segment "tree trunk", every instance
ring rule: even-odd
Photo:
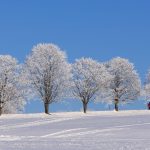
[[[0,107],[0,117],[2,114],[2,107]]]
[[[118,111],[118,103],[115,103],[115,111]]]
[[[116,111],[120,110],[118,108],[119,100],[117,96],[114,100],[115,107],[115,111]]]
[[[48,114],[49,114],[49,103],[44,103],[45,113]]]
[[[87,111],[87,103],[83,103],[83,110],[85,114]]]

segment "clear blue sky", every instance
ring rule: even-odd
[[[29,54],[33,46],[34,45],[40,42],[44,42],[55,43],[68,53],[69,62],[73,62],[76,58],[85,57],[91,57],[100,61],[105,61],[117,56],[128,58],[132,62],[133,62],[141,77],[143,82],[147,71],[150,66],[150,0],[76,0],[0,0],[0,54],[10,54],[15,57],[21,62],[24,62],[25,57]],[[81,106],[80,103],[70,104],[55,104],[51,107],[52,111],[65,110],[80,110]],[[39,102],[34,101],[27,105],[26,112],[39,112],[43,110]],[[90,109],[97,109],[104,108],[100,105],[90,104]],[[137,105],[139,109],[145,108],[142,104],[138,103]],[[126,106],[128,109],[136,106]]]

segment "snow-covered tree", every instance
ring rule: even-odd
[[[110,80],[110,77],[104,65],[96,61],[89,58],[83,58],[76,60],[76,61],[72,66],[72,75],[73,73],[72,82],[73,82],[72,89],[73,96],[77,99],[78,99],[82,100],[84,113],[86,113],[87,109],[87,106],[89,102],[94,100],[99,96],[99,92],[105,88],[106,88],[107,85],[109,80]]]
[[[105,97],[109,96],[110,100],[115,106],[115,110],[118,111],[118,104],[121,103],[126,103],[132,100],[133,100],[137,99],[140,94],[141,84],[139,76],[136,71],[133,64],[128,61],[128,60],[123,58],[117,57],[118,58],[113,58],[110,62],[106,63],[107,70],[109,71],[112,76],[111,82],[109,88],[109,89],[106,94],[107,96]]]
[[[66,94],[69,85],[70,73],[70,65],[67,63],[66,56],[65,52],[61,51],[59,47],[53,44],[37,44],[39,45],[33,47],[31,55],[27,57],[26,64],[26,69],[28,76],[28,78],[34,93],[39,98],[44,102],[45,113],[48,114],[49,112],[49,104],[56,102],[62,99]]]
[[[143,91],[142,96],[143,96],[147,99],[145,100],[150,100],[150,70],[149,70],[146,76],[146,81],[145,82]]]
[[[23,90],[21,87],[21,83],[19,71],[20,68],[16,59],[8,55],[0,55],[0,115],[3,113],[14,113],[18,111],[18,110],[22,110],[25,103],[23,92]]]

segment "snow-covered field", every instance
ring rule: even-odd
[[[150,111],[145,110],[141,111],[137,111],[103,112],[88,112],[86,115],[81,112],[56,113],[52,113],[52,115],[38,114],[31,114],[9,115],[3,115],[0,119],[0,150],[150,150]]]

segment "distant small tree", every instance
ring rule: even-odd
[[[48,114],[49,112],[49,104],[59,101],[65,96],[69,85],[70,73],[70,66],[68,63],[66,58],[66,54],[62,51],[61,51],[59,47],[53,44],[37,44],[39,45],[33,47],[32,52],[27,58],[26,63],[26,68],[27,78],[29,81],[30,86],[33,92],[37,96],[43,101],[44,105],[45,113]]]
[[[107,69],[112,76],[109,88],[106,94],[107,96],[108,94],[109,98],[111,97],[112,104],[113,102],[115,106],[115,110],[118,111],[118,104],[124,102],[122,103],[126,103],[130,101],[130,100],[134,100],[137,99],[140,94],[141,84],[139,76],[134,68],[134,65],[128,61],[129,60],[123,58],[117,57],[118,58],[113,58],[110,62],[106,63],[106,65]]]
[[[146,100],[150,100],[150,70],[149,70],[146,76],[146,79],[143,90],[142,91],[142,96],[144,96]]]
[[[2,115],[2,113],[14,113],[18,111],[18,110],[22,110],[25,103],[24,95],[21,83],[19,71],[20,68],[18,64],[16,59],[8,55],[0,55],[0,115]]]
[[[83,104],[83,108],[85,114],[87,110],[87,106],[89,102],[94,100],[99,96],[99,92],[104,88],[105,88],[109,79],[109,75],[104,65],[96,61],[89,58],[83,58],[76,60],[76,61],[72,66],[72,75],[73,73],[72,81],[73,83],[72,88],[72,92],[74,97],[81,100]]]

